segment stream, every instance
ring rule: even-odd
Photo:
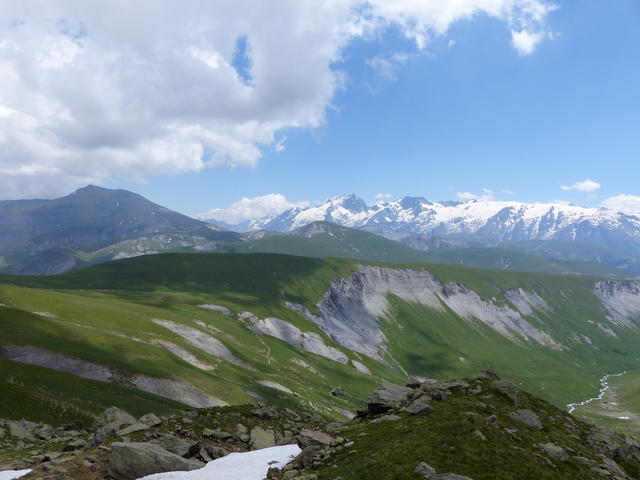
[[[627,373],[626,371],[620,373],[614,374],[606,374],[600,379],[600,383],[602,387],[599,392],[598,396],[576,403],[569,403],[567,406],[569,414],[573,413],[577,407],[583,406],[587,404],[597,400],[601,400],[607,391],[610,387],[608,380],[611,377],[616,377],[621,376]]]

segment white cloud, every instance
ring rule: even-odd
[[[640,196],[625,194],[622,194],[605,199],[602,203],[602,206],[606,208],[631,214],[640,214]]]
[[[598,190],[601,186],[599,183],[589,179],[577,182],[571,185],[562,185],[561,189],[565,191],[577,191],[585,193],[590,193]]]
[[[275,139],[283,129],[311,129],[324,125],[326,108],[331,108],[336,91],[345,85],[345,75],[339,68],[345,48],[360,36],[376,42],[384,29],[396,27],[422,50],[433,36],[443,35],[454,22],[484,14],[504,21],[508,29],[542,35],[550,5],[548,0],[405,0],[397,3],[386,0],[327,0],[315,2],[238,0],[213,2],[154,0],[103,3],[75,0],[0,1],[0,176],[3,197],[52,196],[84,183],[98,183],[115,175],[141,179],[150,175],[182,173],[223,165],[255,166],[267,146],[281,152],[285,141]],[[397,53],[374,63],[379,74],[394,76],[394,68],[407,59]],[[240,53],[244,61],[241,68],[237,61]]]
[[[391,194],[387,193],[379,193],[375,195],[376,200],[377,199],[384,199],[391,198],[392,196]]]
[[[531,32],[526,30],[516,31],[512,30],[511,34],[512,36],[512,44],[522,56],[529,55],[534,52],[538,44],[545,38],[545,34],[541,32]]]
[[[506,195],[513,195],[516,193],[513,191],[508,189],[504,189],[503,191],[502,189],[502,193]]]
[[[375,72],[377,76],[386,81],[393,81],[397,80],[397,71],[400,66],[407,62],[409,55],[402,52],[398,52],[388,56],[377,56],[366,60],[366,62]]]
[[[473,200],[482,201],[490,201],[494,200],[493,192],[488,189],[483,189],[483,194],[476,194],[469,192],[457,192],[456,195],[459,199],[467,201]]]
[[[243,197],[238,201],[224,208],[216,208],[200,214],[194,215],[195,218],[206,220],[217,220],[233,225],[254,218],[259,218],[270,215],[276,215],[296,206],[301,207],[309,206],[309,202],[298,202],[300,203],[289,202],[283,194],[268,194],[266,195],[249,198]]]

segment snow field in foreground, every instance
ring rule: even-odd
[[[281,468],[288,463],[302,451],[296,444],[274,447],[242,453],[232,453],[226,456],[210,462],[202,469],[190,471],[160,473],[146,476],[138,480],[264,480],[270,467],[277,467]],[[0,480],[5,480],[1,476]]]
[[[8,470],[6,471],[0,471],[0,480],[10,480],[17,479],[31,472],[31,470]]]

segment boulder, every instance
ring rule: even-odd
[[[129,435],[136,432],[148,430],[150,428],[147,424],[143,423],[135,423],[133,424],[128,426],[118,431],[117,434],[119,436],[124,436]]]
[[[568,461],[569,457],[566,452],[563,448],[553,443],[546,443],[542,444],[538,444],[537,446],[544,454],[553,459],[558,460],[564,462]]]
[[[413,415],[425,413],[430,413],[436,410],[432,406],[425,402],[420,400],[416,400],[403,409],[408,413]]]
[[[504,380],[493,380],[490,385],[491,388],[500,392],[506,396],[516,405],[518,404],[518,396],[519,390],[517,386],[511,382]]]
[[[302,429],[296,437],[297,442],[303,449],[309,446],[315,445],[328,446],[332,445],[334,442],[334,438],[327,434],[323,432],[319,431],[314,431],[306,429]]]
[[[259,408],[252,411],[253,415],[259,418],[269,420],[275,420],[279,419],[279,415],[276,409],[273,407],[266,406],[268,407]]]
[[[255,450],[272,447],[276,444],[274,430],[267,430],[259,426],[252,428],[250,435],[250,443],[253,449]]]
[[[405,387],[385,382],[370,395],[367,404],[368,412],[375,414],[384,413],[394,408],[397,408],[407,401],[413,391],[410,387]]]
[[[542,424],[538,416],[532,411],[528,409],[519,409],[509,414],[509,418],[520,423],[522,423],[531,428],[538,429],[538,430],[542,429]]]
[[[431,479],[435,477],[436,475],[436,470],[425,462],[420,462],[416,467],[413,472],[420,474],[423,478],[427,479]]]
[[[146,425],[150,427],[154,427],[158,426],[162,424],[162,420],[156,415],[152,413],[148,413],[143,416],[139,419],[139,423],[145,424]]]
[[[9,428],[9,435],[13,437],[18,440],[33,442],[37,439],[25,427],[21,422],[12,421],[8,421],[7,424]]]
[[[85,440],[78,438],[68,443],[63,449],[64,452],[71,452],[83,449],[87,446],[87,442]]]
[[[186,459],[168,451],[153,443],[126,443],[116,442],[111,445],[111,456],[109,460],[108,474],[116,480],[133,480],[156,473],[175,471],[188,471],[198,469],[204,466],[202,462],[191,459]]]
[[[136,423],[136,419],[128,413],[116,407],[111,407],[107,409],[99,416],[94,425],[95,429],[94,444],[98,444],[101,443],[109,437],[119,431],[123,426]]]
[[[157,437],[149,442],[158,445],[164,449],[177,455],[187,458],[193,456],[198,452],[200,447],[197,442],[189,441],[173,435],[167,434]]]

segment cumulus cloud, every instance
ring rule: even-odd
[[[504,21],[510,31],[544,35],[546,14],[553,8],[547,0],[405,0],[397,3],[384,0],[327,0],[309,3],[295,0],[223,0],[214,2],[154,0],[95,2],[76,0],[0,1],[0,177],[5,198],[38,195],[56,195],[75,185],[100,182],[116,174],[140,179],[150,175],[191,172],[222,165],[255,166],[268,146],[277,152],[285,148],[281,130],[321,127],[337,90],[345,86],[345,74],[339,70],[344,50],[359,36],[375,42],[386,28],[396,27],[422,50],[434,36],[444,35],[452,23],[484,14]],[[382,60],[375,63],[380,74],[394,75]],[[381,57],[397,67],[402,57]]]
[[[238,201],[225,208],[216,208],[200,214],[194,215],[195,218],[206,220],[218,220],[232,225],[237,224],[250,219],[263,217],[271,215],[276,215],[294,207],[306,207],[310,204],[306,202],[293,203],[288,201],[284,195],[280,194],[268,194],[266,195],[249,198],[244,197]]]
[[[533,53],[538,44],[545,38],[545,34],[541,32],[532,32],[525,30],[520,31],[511,31],[512,39],[512,44],[521,55],[529,55]]]
[[[640,215],[640,196],[625,194],[621,194],[606,199],[602,202],[602,206],[606,208],[631,214]]]
[[[469,192],[457,192],[456,195],[459,199],[467,201],[475,200],[478,201],[490,201],[494,200],[493,192],[491,190],[484,188],[482,194],[476,194]]]
[[[590,179],[585,180],[577,182],[571,185],[562,185],[561,189],[565,191],[576,191],[586,193],[590,193],[600,189],[601,185],[597,182]]]

